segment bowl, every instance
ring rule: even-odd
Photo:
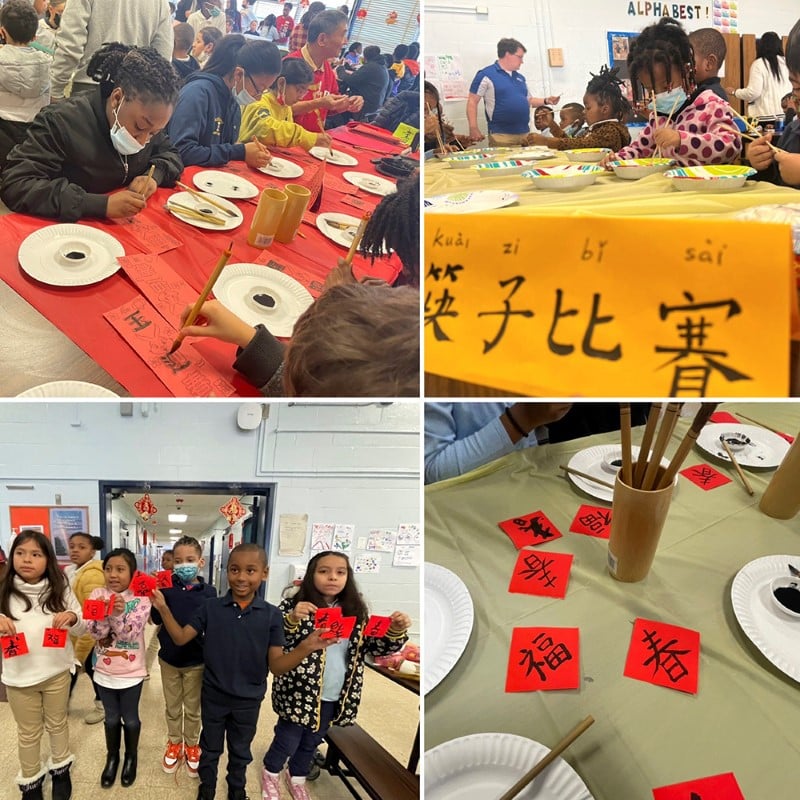
[[[90,258],[92,253],[92,249],[89,243],[85,241],[71,240],[60,246],[56,254],[56,261],[64,267],[82,267],[86,265]]]
[[[531,168],[531,163],[527,161],[515,159],[516,160],[493,161],[477,163],[475,167],[480,177],[494,177],[504,175],[508,175],[519,174]]]
[[[681,191],[702,191],[721,192],[734,191],[743,187],[748,177],[757,173],[755,169],[748,167],[733,165],[715,165],[713,166],[683,167],[668,170],[664,173],[665,177],[670,178],[674,187]]]
[[[800,620],[800,579],[787,576],[774,578],[770,585],[770,595],[776,608],[784,614],[792,618]]]
[[[491,154],[475,153],[473,154],[459,155],[443,158],[442,161],[454,169],[463,169],[472,167],[479,163],[490,161],[492,157]]]
[[[665,158],[637,158],[635,159],[629,159],[613,161],[609,162],[608,166],[610,166],[618,177],[627,180],[637,180],[648,176],[654,174],[663,172],[676,163],[673,159]]]
[[[604,157],[613,151],[608,148],[582,148],[578,149],[570,149],[562,151],[570,161],[589,163],[595,163],[601,161]]]
[[[539,189],[559,191],[570,191],[582,188],[595,182],[598,176],[606,171],[601,167],[594,165],[563,165],[547,168],[536,168],[522,173],[522,177],[530,178],[534,186]]]

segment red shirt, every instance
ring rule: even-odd
[[[277,42],[282,44],[286,44],[295,26],[294,20],[290,17],[282,15],[276,19],[275,26],[279,35]]]
[[[286,58],[303,58],[314,71],[314,81],[311,85],[306,95],[299,100],[306,101],[316,99],[328,94],[339,94],[338,82],[335,73],[326,59],[321,68],[316,68],[306,47],[287,54]],[[304,114],[294,115],[294,122],[307,130],[314,132],[321,132],[316,110]],[[328,112],[328,109],[320,108],[318,112],[324,122]]]
[[[289,39],[289,47],[290,51],[299,50],[307,43],[308,37],[308,33],[306,28],[302,23],[298,23],[294,28]]]

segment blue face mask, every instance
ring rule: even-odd
[[[569,137],[573,137],[580,129],[582,127],[582,123],[580,121],[576,121],[564,129],[565,134]]]
[[[682,87],[678,87],[670,91],[656,94],[655,99],[655,106],[658,113],[664,115],[668,115],[681,107],[686,100],[687,96],[686,93]],[[652,100],[647,107],[652,110],[653,106]]]
[[[192,582],[197,575],[198,571],[198,564],[194,563],[187,563],[185,564],[176,565],[173,570],[174,573],[182,583],[187,584]]]
[[[214,6],[206,6],[206,7],[210,14],[210,18],[215,18],[220,17],[221,11],[218,7]]]
[[[253,97],[244,87],[244,82],[242,90],[237,92],[235,82],[232,88],[232,93],[238,104],[243,107],[257,101],[257,98]]]

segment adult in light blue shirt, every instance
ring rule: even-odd
[[[425,483],[431,483],[459,475],[516,450],[537,445],[547,436],[544,425],[562,418],[569,410],[572,404],[524,403],[499,402],[491,403],[425,403]]]

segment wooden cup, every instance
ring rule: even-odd
[[[287,203],[287,194],[280,190],[268,188],[262,191],[247,240],[249,245],[263,249],[269,247],[273,242],[285,207]]]
[[[310,200],[310,190],[302,185],[289,183],[284,186],[284,191],[288,197],[275,237],[278,242],[285,243],[292,242],[298,230]]]
[[[789,519],[795,516],[800,510],[800,455],[800,432],[774,474],[759,503],[759,509],[769,516],[779,519]]]
[[[623,582],[639,582],[647,576],[652,565],[672,497],[674,482],[663,489],[647,491],[633,488],[623,482],[620,471],[617,475],[614,488],[608,552],[608,569],[613,578]],[[665,472],[664,468],[659,467],[656,477],[656,486]]]

